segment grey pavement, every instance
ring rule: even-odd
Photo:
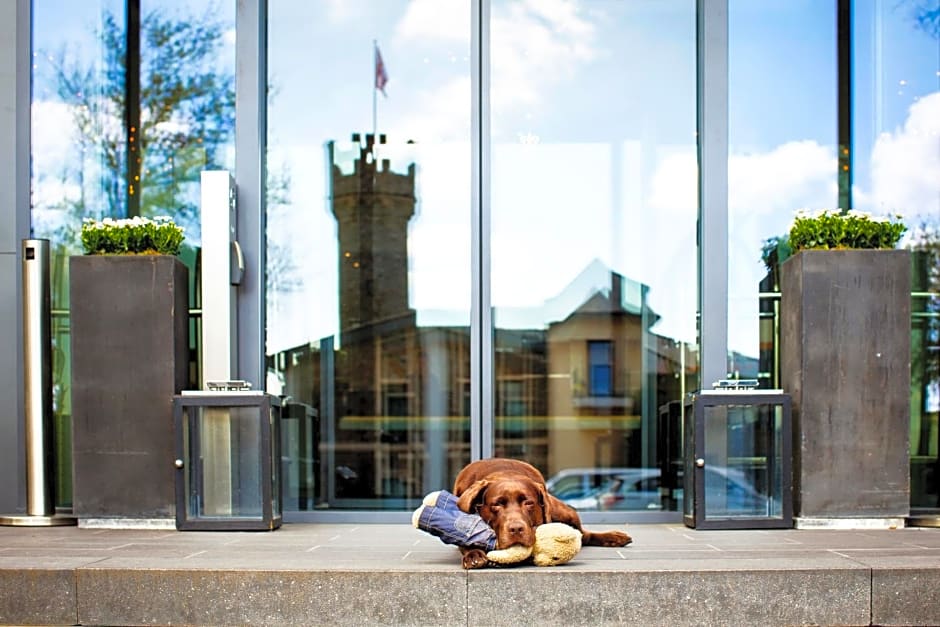
[[[171,530],[0,527],[0,624],[358,625],[806,625],[940,625],[940,529],[912,528],[889,530],[693,530],[678,524],[592,525],[593,529],[622,528],[634,536],[634,543],[622,549],[585,547],[572,562],[558,567],[524,566],[463,571],[458,550],[406,524],[328,524],[290,523],[273,532],[179,532]]]

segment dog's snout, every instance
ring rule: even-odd
[[[514,536],[521,536],[525,533],[526,529],[526,525],[521,521],[513,521],[509,523],[507,528],[508,532]]]

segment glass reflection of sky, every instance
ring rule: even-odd
[[[766,272],[760,260],[760,245],[767,238],[785,234],[797,208],[833,208],[837,205],[836,156],[837,130],[836,35],[835,2],[797,1],[752,2],[732,0],[729,4],[729,350],[753,356],[758,350],[758,284]],[[915,25],[915,12],[923,3],[904,0],[897,2],[854,2],[853,139],[855,144],[853,208],[880,214],[903,213],[911,223],[940,216],[940,149],[937,138],[940,133],[940,41]],[[904,80],[903,89],[891,86]]]
[[[470,0],[273,0],[269,1],[270,167],[290,175],[289,203],[269,208],[269,235],[292,250],[304,285],[300,292],[273,294],[271,351],[335,333],[337,327],[335,225],[326,201],[326,142],[373,130],[372,40],[378,40],[389,72],[388,97],[377,96],[377,129],[398,145],[411,138],[419,171],[419,208],[410,230],[410,298],[418,311],[456,312],[455,319],[466,324],[469,308]],[[694,2],[513,2],[493,2],[491,13],[495,65],[492,69],[494,167],[516,168],[515,176],[536,178],[559,159],[568,159],[567,176],[594,175],[585,211],[608,212],[620,202],[635,202],[642,229],[668,229],[671,220],[696,210],[694,123],[674,124],[694,99],[694,39],[685,25],[694,24]],[[757,352],[756,286],[764,271],[759,260],[762,239],[784,233],[796,207],[831,207],[835,202],[835,3],[812,0],[730,1],[730,154],[729,158],[731,349],[753,356]],[[940,213],[937,184],[940,101],[938,39],[914,26],[912,12],[919,2],[856,3],[856,129],[855,208],[932,216]],[[556,296],[596,258],[623,275],[650,286],[651,305],[663,317],[657,332],[692,341],[691,303],[676,297],[675,282],[695,279],[684,269],[652,267],[647,258],[632,258],[615,236],[599,244],[596,237],[569,237],[563,265],[538,271],[539,280],[519,282],[493,275],[494,305],[537,307]],[[76,54],[95,55],[94,21],[106,7],[120,14],[122,2],[33,1],[35,51],[56,52],[66,43],[79,45]],[[37,57],[33,112],[34,169],[53,172],[68,152],[71,130]],[[624,164],[632,158],[635,143],[652,134],[660,150],[640,154],[647,193],[630,199]],[[55,206],[55,197],[70,191],[61,181],[47,180],[33,192],[40,205]],[[538,210],[543,217],[565,212],[567,199],[546,194]],[[163,2],[161,8],[201,11],[209,2]],[[530,222],[517,231],[534,243],[543,233]],[[234,0],[212,3],[234,19]],[[513,195],[494,193],[494,202],[515,202]],[[310,247],[310,233],[322,234],[316,247]],[[625,155],[619,166],[610,159]]]

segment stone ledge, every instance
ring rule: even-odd
[[[75,594],[75,571],[67,568],[34,568],[30,569],[0,569],[0,625],[51,625],[60,624],[71,625],[78,624]]]
[[[619,550],[586,546],[572,562],[555,568],[521,567],[462,571],[457,550],[406,524],[287,524],[274,532],[184,532],[148,529],[0,528],[0,624],[212,624],[441,625],[516,624],[572,625],[639,624],[647,625],[738,624],[940,624],[940,531],[935,529],[859,530],[696,530],[673,524],[631,526],[634,544]]]
[[[857,568],[790,570],[573,571],[563,568],[527,568],[442,572],[410,572],[281,570],[129,569],[88,565],[72,569],[0,569],[0,624],[137,624],[220,625],[224,624],[436,625],[518,625],[520,620],[538,625],[661,625],[752,624],[885,625],[940,624],[940,568],[881,569]]]
[[[323,625],[466,625],[466,576],[462,573],[422,573],[279,571],[136,571],[84,568],[77,573],[77,616],[80,624],[119,625],[141,624],[228,625],[318,624]]]

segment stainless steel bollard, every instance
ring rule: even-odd
[[[23,327],[24,359],[24,398],[26,434],[27,494],[27,514],[31,516],[48,516],[54,514],[53,435],[52,379],[51,368],[51,298],[49,274],[49,240],[32,239],[22,241]]]
[[[27,515],[0,516],[0,525],[43,526],[76,524],[75,518],[55,515],[54,488],[54,434],[52,388],[50,255],[48,239],[26,239],[22,241],[23,343],[24,391],[27,497]]]

